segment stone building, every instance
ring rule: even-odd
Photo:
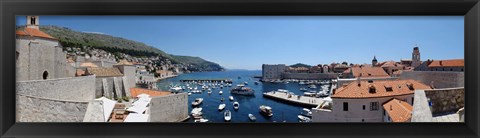
[[[380,67],[374,67],[362,65],[355,67],[351,67],[351,68],[344,71],[343,74],[343,78],[356,78],[360,77],[365,78],[384,78],[391,77]]]
[[[73,77],[75,74],[75,69],[67,62],[66,55],[63,51],[61,46],[57,39],[39,30],[39,16],[27,16],[27,24],[25,28],[20,30],[16,30],[16,77],[17,81],[30,80],[42,80],[60,78],[69,77]]]
[[[389,111],[390,109],[389,105],[392,99],[400,100],[412,106],[414,100],[413,97],[415,90],[427,90],[432,88],[422,83],[412,80],[362,80],[358,79],[358,80],[347,85],[340,87],[333,93],[331,102],[324,102],[312,110],[312,121],[315,122],[383,122],[389,119],[384,116],[395,118],[399,115]],[[401,117],[408,118],[411,115],[401,115]],[[401,110],[396,107],[392,106],[392,110]],[[388,108],[382,108],[385,104]],[[410,119],[406,119],[403,121],[407,121]]]
[[[408,68],[400,63],[398,63],[394,61],[385,61],[387,62],[382,62],[380,65],[380,67],[384,69],[384,70],[388,75],[393,76],[393,73],[400,70],[404,70]]]
[[[263,64],[262,67],[262,80],[264,81],[280,79],[282,78],[282,73],[285,72],[287,68],[285,64]]]
[[[451,71],[460,72],[464,72],[464,59],[451,59],[449,60],[433,60],[428,66],[428,67],[430,71]]]
[[[102,67],[99,67],[95,68],[87,68],[85,72],[86,75],[95,75],[96,77],[96,82],[95,86],[96,90],[96,97],[101,97],[103,96],[109,98],[120,98],[131,95],[130,94],[130,88],[135,86],[129,86],[127,78],[120,70],[120,69],[112,67],[110,68]]]
[[[421,63],[419,48],[420,47],[415,47],[413,48],[412,57],[412,62],[411,66],[414,67],[416,67],[420,65]]]

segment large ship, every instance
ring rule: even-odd
[[[236,85],[238,86],[234,88],[229,91],[233,94],[246,95],[254,95],[254,90],[248,87],[245,87],[245,85]]]

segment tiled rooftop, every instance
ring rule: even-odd
[[[412,116],[412,109],[413,107],[409,104],[407,102],[396,99],[393,99],[383,104],[383,107],[384,109],[388,114],[392,121],[393,122],[406,122],[410,120]]]
[[[353,67],[344,71],[343,73],[346,74],[353,72],[353,76],[356,77],[361,77],[365,78],[374,77],[389,77],[389,75],[382,69],[384,68],[378,67],[360,66],[358,67]]]
[[[146,94],[152,96],[150,97],[158,96],[162,96],[172,94],[171,92],[163,91],[152,90],[148,89],[138,88],[132,88],[130,89],[131,95],[132,97],[136,97],[141,94]]]
[[[360,85],[358,85],[358,80],[356,80],[343,87],[339,87],[336,91],[331,97],[334,98],[369,98],[382,97],[402,95],[413,94],[414,90],[421,89],[431,89],[430,87],[422,83],[412,80],[371,80],[370,79],[371,83],[367,80],[360,81]],[[387,91],[387,86],[391,86],[391,90]],[[370,91],[373,87],[374,91]]]
[[[464,65],[464,59],[452,59],[450,60],[434,60],[427,66],[430,67],[463,67]]]
[[[55,39],[55,38],[43,32],[38,29],[30,28],[24,28],[24,30],[18,30],[16,31],[16,35],[28,36],[37,37],[45,38],[50,39]]]
[[[123,75],[118,68],[113,68],[115,67],[107,68],[102,67],[98,68],[87,68],[87,71],[85,71],[89,74],[94,74],[99,77],[110,77],[123,76]]]

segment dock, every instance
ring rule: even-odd
[[[306,106],[315,107],[324,102],[322,98],[311,97],[305,96],[301,96],[298,98],[299,95],[292,95],[286,92],[272,91],[270,92],[263,93],[264,98],[265,97],[283,101],[295,104]]]
[[[183,79],[179,81],[182,82],[195,82],[193,81],[198,82],[220,82],[222,81],[226,83],[232,83],[232,79]]]

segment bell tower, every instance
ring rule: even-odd
[[[26,19],[27,23],[26,24],[27,28],[39,29],[39,16],[29,16],[25,17],[28,19]]]
[[[376,66],[378,62],[376,58],[376,57],[375,55],[372,61],[372,66]]]
[[[413,67],[417,67],[421,64],[420,57],[419,47],[417,45],[413,48],[412,57],[412,62],[411,66]]]

